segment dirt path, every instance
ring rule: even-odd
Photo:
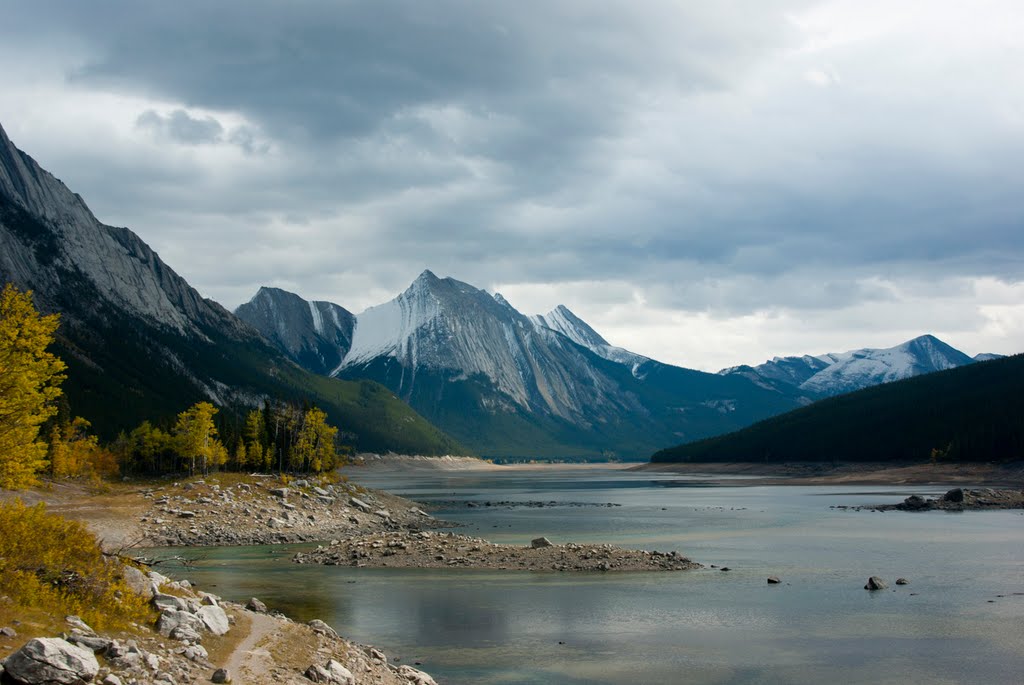
[[[270,674],[275,665],[270,651],[265,646],[277,632],[281,622],[268,615],[250,613],[249,632],[226,658],[222,666],[228,670],[235,682],[256,685],[277,682]]]

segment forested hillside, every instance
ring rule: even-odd
[[[659,451],[651,457],[653,462],[732,462],[851,461],[873,462],[918,460],[955,461],[1019,460],[1024,457],[1024,354],[874,387],[821,401],[803,408],[766,420],[736,432]]]

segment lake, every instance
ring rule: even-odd
[[[464,525],[458,532],[521,545],[542,534],[557,542],[610,542],[623,546],[679,552],[703,564],[730,568],[671,573],[602,573],[574,574],[457,570],[376,569],[295,565],[289,556],[301,546],[217,548],[190,551],[196,566],[179,572],[206,589],[240,602],[254,596],[298,619],[323,618],[349,639],[378,646],[403,663],[417,663],[442,683],[1024,683],[1024,593],[1024,564],[1024,516],[1021,511],[908,513],[835,510],[829,506],[896,502],[910,494],[937,496],[947,488],[912,486],[745,486],[742,478],[716,485],[698,476],[552,467],[536,470],[376,473],[353,477],[357,482],[446,507],[435,515]],[[890,590],[869,593],[862,587],[870,574],[890,582]],[[541,507],[497,506],[498,502],[554,502]],[[767,585],[768,575],[780,576],[782,584]],[[894,586],[896,577],[908,577],[910,585]]]

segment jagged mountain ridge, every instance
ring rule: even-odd
[[[980,360],[998,358],[1000,355],[982,355],[972,358],[930,334],[926,334],[890,348],[868,348],[816,356],[778,357],[755,367],[739,366],[721,370],[720,375],[740,375],[765,386],[783,390],[787,388],[799,390],[811,398],[827,397],[854,391],[880,384],[967,365]]]
[[[668,366],[612,346],[564,306],[544,316],[525,317],[502,297],[426,270],[400,296],[356,315],[351,347],[337,373],[341,378],[371,378],[387,386],[432,421],[481,454],[507,457],[642,456],[647,446],[721,432],[796,406],[796,400],[784,393],[759,387],[745,379],[729,378]]]
[[[459,446],[375,383],[346,383],[308,373],[276,350],[258,332],[213,301],[203,298],[132,231],[100,223],[79,196],[16,147],[0,128],[0,280],[33,291],[37,309],[62,315],[54,346],[69,367],[64,388],[72,411],[87,418],[107,438],[146,419],[157,421],[169,419],[195,401],[210,399],[225,406],[255,406],[265,398],[319,404],[360,448],[441,454],[462,451]]]
[[[263,336],[280,348],[292,359],[308,370],[323,375],[330,375],[336,371],[351,347],[355,318],[349,311],[333,303],[321,301],[307,301],[292,293],[276,288],[262,287],[250,301],[239,306],[234,312],[237,316],[260,332]]]

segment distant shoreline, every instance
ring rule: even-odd
[[[617,462],[569,463],[537,462],[498,464],[472,457],[434,457],[364,454],[342,469],[342,473],[354,476],[361,472],[448,472],[469,471],[500,472],[557,470],[572,471],[597,470],[659,473],[704,476],[707,482],[736,486],[789,485],[972,485],[987,487],[1007,487],[1024,486],[1024,462],[963,464],[899,463],[886,462],[844,463],[677,463]],[[730,476],[745,476],[738,480]]]
[[[1000,464],[856,463],[791,463],[769,464],[737,463],[706,463],[644,464],[632,467],[629,471],[721,476],[749,476],[741,481],[724,480],[720,482],[736,485],[926,485],[955,485],[966,484],[990,487],[1012,487],[1024,484],[1024,462]]]

